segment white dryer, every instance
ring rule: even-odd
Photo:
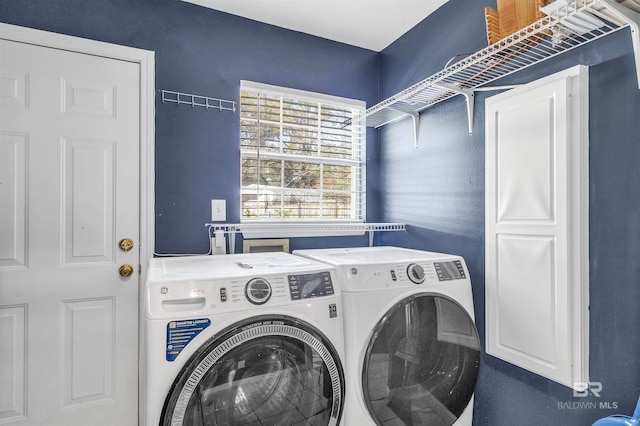
[[[471,426],[473,411],[473,395],[479,371],[480,345],[475,323],[470,279],[464,260],[458,256],[392,247],[298,250],[294,254],[336,266],[343,297],[345,330],[347,391],[344,424],[348,426],[380,425]]]
[[[144,386],[144,425],[227,425],[264,424],[337,425],[341,418],[345,391],[343,367],[344,347],[341,297],[333,267],[286,253],[264,253],[217,256],[199,256],[175,258],[157,258],[150,261],[145,291]]]

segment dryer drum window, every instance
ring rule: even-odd
[[[366,351],[363,367],[362,386],[368,410],[378,424],[411,425],[435,425],[452,426],[466,408],[472,398],[479,371],[480,347],[477,331],[472,318],[457,302],[441,295],[423,293],[407,297],[393,307],[376,325]]]
[[[279,316],[254,318],[235,325],[212,339],[188,361],[172,387],[164,406],[161,425],[184,426],[265,424],[289,424],[338,425],[343,405],[344,377],[340,360],[334,347],[320,332],[310,325],[294,318]]]

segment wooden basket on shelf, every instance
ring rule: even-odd
[[[497,0],[497,10],[490,7],[485,7],[485,15],[488,43],[490,45],[546,16],[539,9],[551,1],[543,0]]]

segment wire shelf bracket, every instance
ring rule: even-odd
[[[215,98],[184,93],[165,90],[160,90],[162,97],[162,102],[171,102],[180,105],[189,105],[193,107],[203,107],[207,109],[215,109],[221,111],[229,111],[236,112],[236,102],[232,101]]]
[[[365,115],[365,120],[368,127],[378,128],[409,116],[413,117],[415,146],[418,146],[419,115],[421,111],[460,94],[466,97],[469,135],[473,130],[474,97],[475,91],[503,90],[517,86],[486,86],[496,80],[623,29],[628,27],[631,33],[638,85],[640,89],[640,13],[626,7],[614,0],[556,0],[561,6],[550,12],[545,17],[481,50],[472,54],[398,93],[367,109]],[[586,28],[575,24],[576,20],[581,24],[585,20],[596,23]]]

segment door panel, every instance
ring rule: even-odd
[[[17,306],[23,307],[23,326],[2,327],[0,339],[26,343],[21,353],[18,343],[12,350],[0,351],[0,366],[10,362],[23,366],[24,400],[16,406],[0,404],[0,418],[12,424],[39,425],[136,424],[138,411],[138,273],[124,279],[117,271],[121,264],[139,265],[139,225],[140,71],[139,64],[28,44],[2,40],[0,46],[0,229],[0,310],[13,313]],[[16,380],[0,383],[0,395],[14,395],[21,390]],[[125,252],[116,247],[121,238],[131,238],[135,243],[133,251]]]
[[[0,422],[10,418],[24,418],[26,407],[24,394],[26,387],[26,366],[24,361],[26,344],[25,338],[26,334],[26,306],[10,306],[0,308],[0,335],[3,339],[3,343],[0,347],[0,389]]]
[[[496,242],[497,260],[499,267],[499,280],[497,284],[497,305],[501,307],[497,315],[501,318],[498,322],[499,344],[507,350],[523,353],[541,363],[553,365],[560,361],[556,355],[559,350],[564,350],[560,345],[567,344],[566,340],[558,338],[556,328],[559,321],[556,297],[559,291],[554,272],[557,268],[555,238],[548,236],[512,235],[499,235]],[[531,321],[519,320],[515,328],[510,321],[521,318],[531,318]]]
[[[515,140],[519,142],[500,144],[497,150],[497,167],[501,168],[496,184],[498,192],[497,201],[498,223],[521,220],[538,222],[554,220],[554,202],[556,198],[553,165],[555,161],[554,150],[555,139],[550,137],[557,123],[553,116],[559,102],[543,96],[541,99],[528,100],[527,104],[517,108],[510,108],[500,113],[500,140]],[[532,121],[531,116],[540,118]]]
[[[116,108],[115,100],[117,87],[107,87],[95,85],[91,85],[64,80],[62,80],[63,105],[62,114],[72,114],[84,116],[102,117],[115,118]]]
[[[5,107],[9,107],[18,109],[27,108],[28,77],[28,73],[22,72],[10,72],[3,69],[0,73],[0,106]]]
[[[115,174],[115,141],[85,140],[77,139],[63,140],[63,172],[65,185],[62,196],[63,200],[64,248],[65,264],[85,264],[113,261],[116,245],[114,239],[115,233],[113,216],[115,204],[114,180]]]
[[[27,136],[23,134],[0,133],[0,183],[0,219],[0,268],[19,267],[25,266],[26,258],[26,179],[27,165],[26,161],[27,143]]]
[[[113,387],[115,326],[114,321],[114,298],[92,300],[64,301],[61,307],[63,316],[64,339],[63,348],[63,358],[64,362],[63,379],[63,405],[67,407],[93,401],[113,399]]]

